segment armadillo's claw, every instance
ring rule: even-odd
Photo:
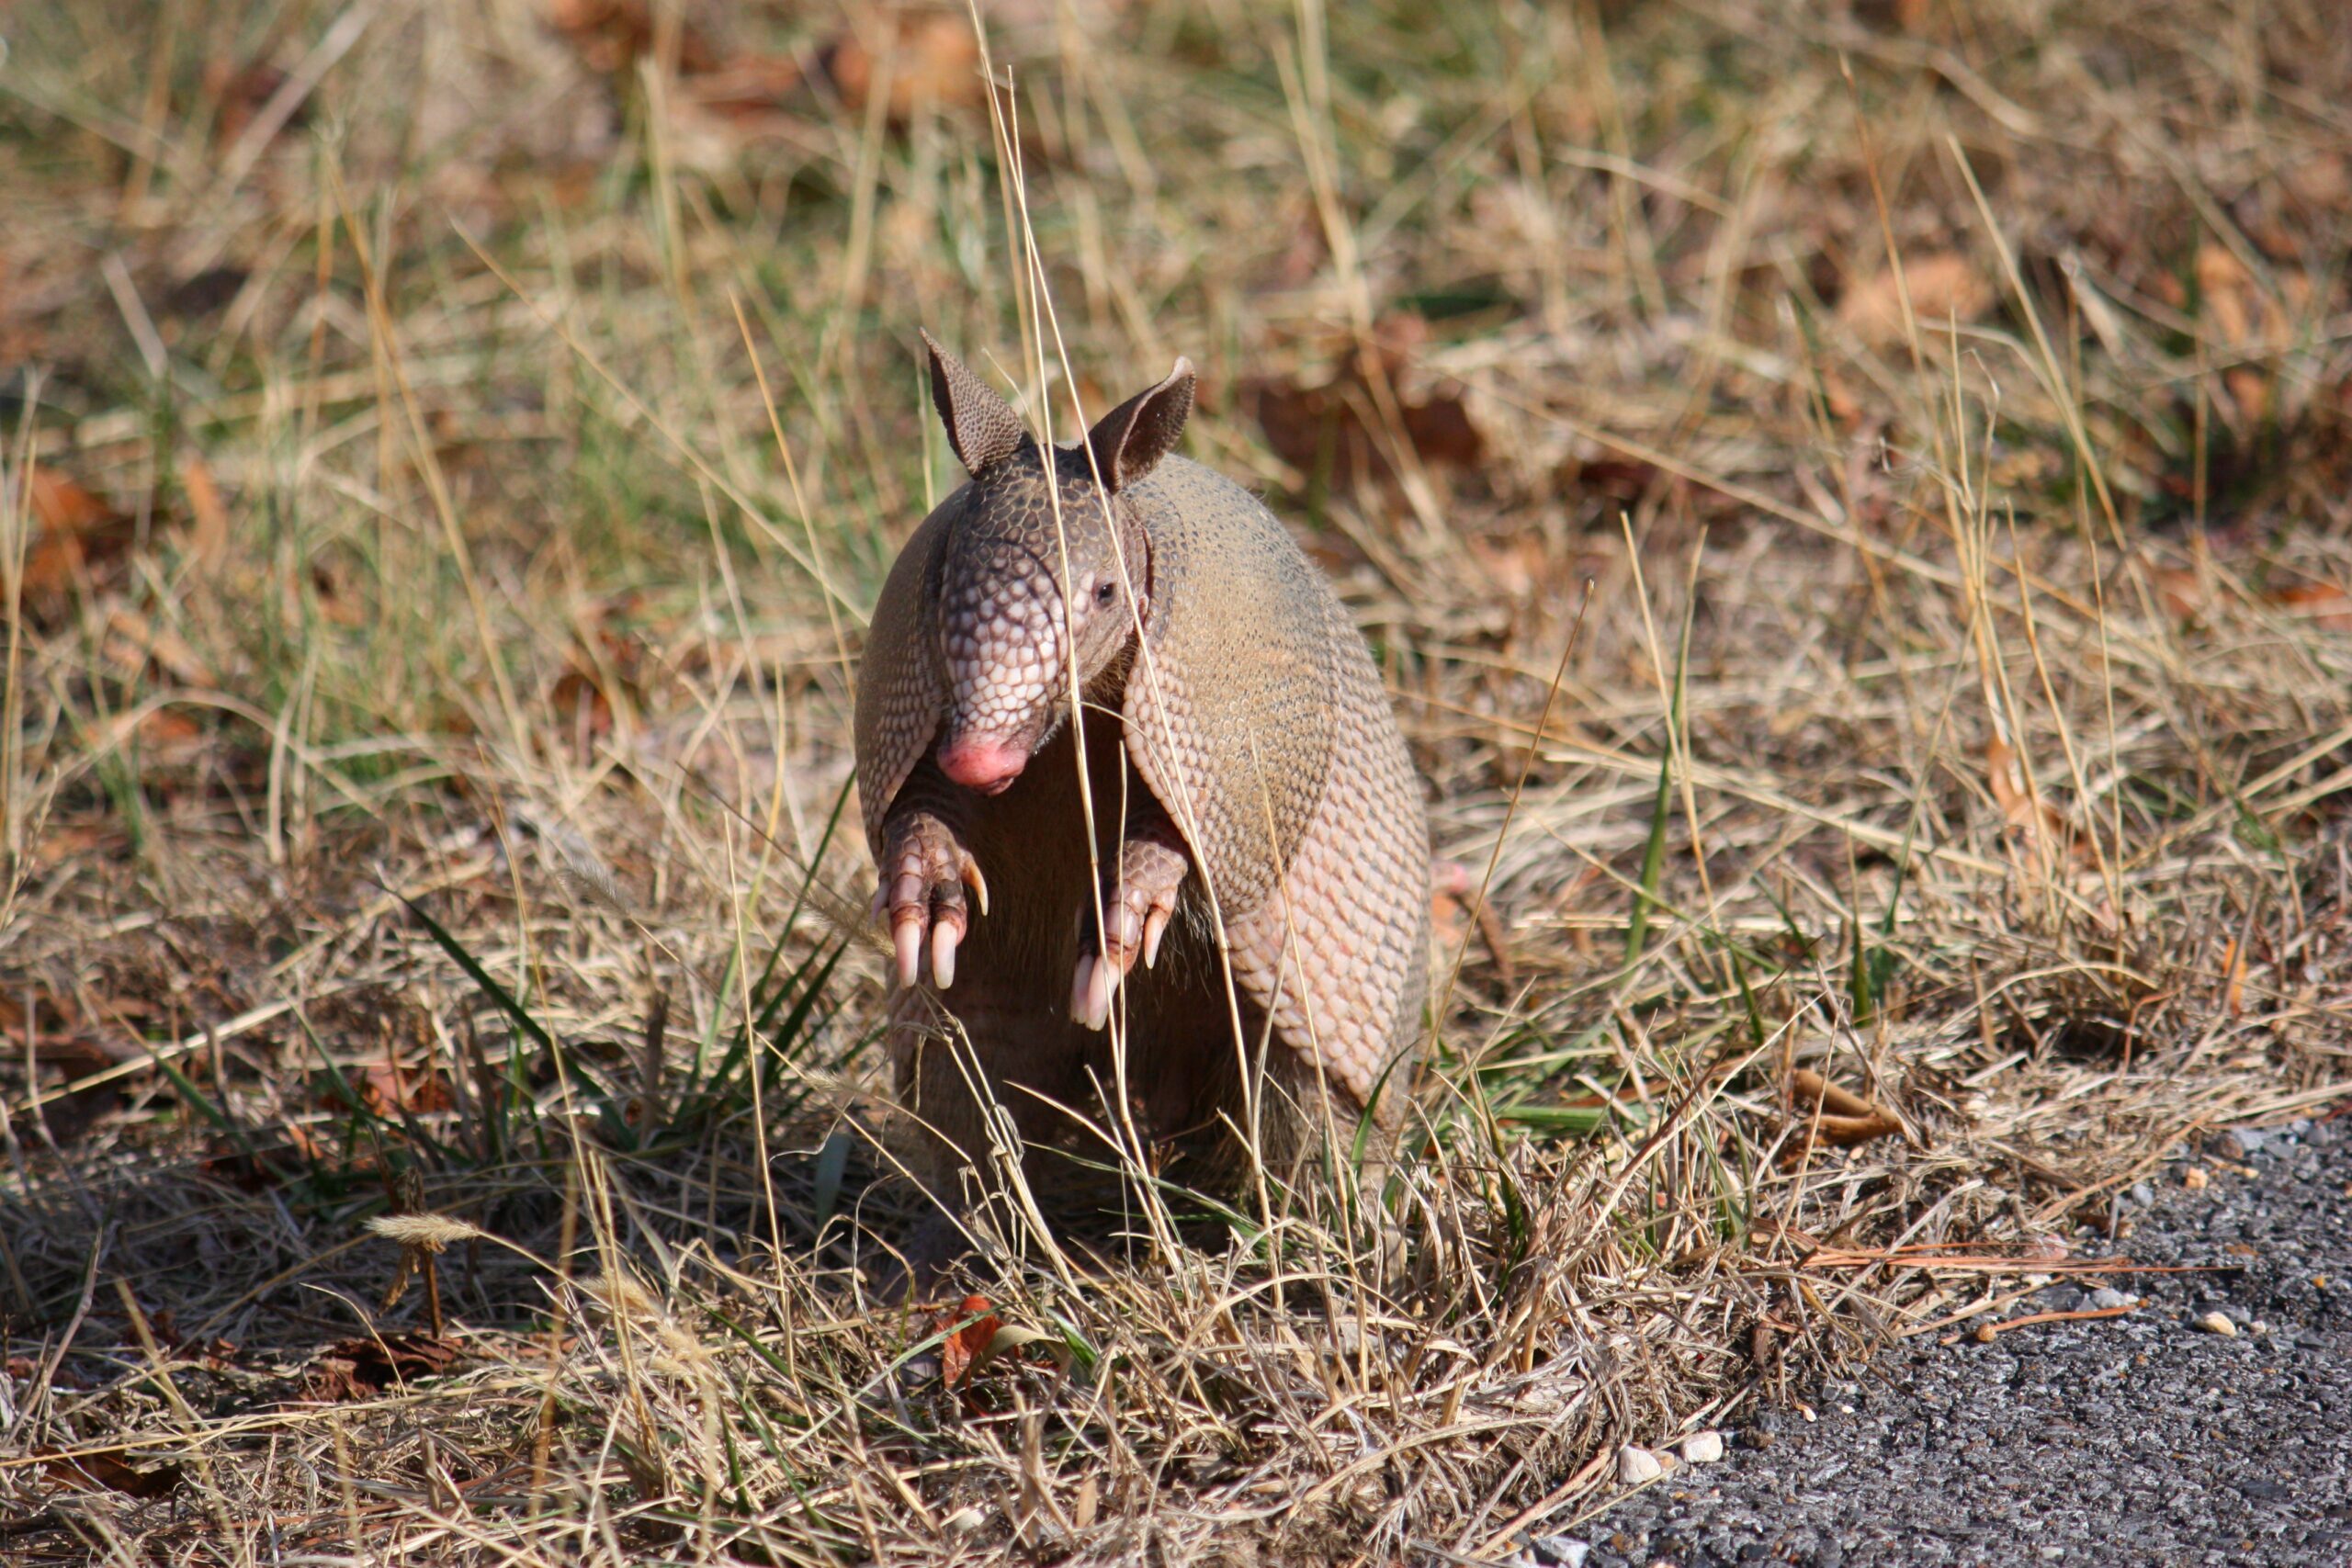
[[[926,950],[933,986],[944,991],[954,983],[956,951],[969,928],[966,890],[971,887],[985,913],[987,890],[977,863],[951,828],[932,814],[917,812],[892,820],[886,830],[888,847],[883,858],[884,874],[875,900],[876,916],[888,919],[892,933],[895,979],[901,989],[917,986],[924,976]]]
[[[922,944],[923,923],[920,916],[897,922],[894,928],[897,985],[902,988],[911,987],[919,982]]]
[[[956,949],[961,934],[957,923],[943,919],[932,929],[931,950],[933,985],[942,991],[951,988],[954,980]]]
[[[1075,975],[1071,1005],[1072,1020],[1089,1031],[1099,1031],[1107,1027],[1113,996],[1119,980],[1118,967],[1090,953],[1080,957]]]
[[[1074,977],[1072,1017],[1092,1030],[1105,1026],[1111,997],[1139,959],[1152,968],[1173,916],[1189,863],[1182,844],[1170,829],[1167,833],[1133,835],[1124,842],[1117,869],[1103,891],[1099,925],[1090,935]]]

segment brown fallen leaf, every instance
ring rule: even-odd
[[[656,16],[651,0],[549,0],[546,13],[550,26],[568,39],[591,69],[606,74],[628,71],[639,56],[651,51],[656,41]],[[677,36],[677,65],[682,73],[694,74],[712,70],[718,65],[718,54],[697,27],[682,21]]]
[[[125,605],[117,605],[108,615],[109,637],[105,649],[116,664],[134,672],[142,671],[151,661],[184,685],[199,690],[217,689],[220,681],[211,668],[179,634],[166,626],[155,626],[143,615]]]
[[[1791,1075],[1792,1098],[1818,1109],[1799,1111],[1798,1136],[1782,1157],[1787,1161],[1800,1156],[1815,1139],[1838,1146],[1850,1146],[1903,1132],[1902,1124],[1896,1117],[1809,1069],[1796,1068]]]
[[[50,1480],[61,1485],[83,1491],[111,1491],[142,1500],[162,1498],[176,1489],[184,1478],[183,1467],[174,1463],[145,1470],[136,1468],[120,1456],[121,1450],[74,1452],[52,1452],[44,1458],[42,1469]]]
[[[1989,788],[2003,815],[2007,836],[2019,876],[2030,889],[2043,886],[2052,876],[2085,869],[2094,861],[2088,840],[2053,806],[2029,787],[2016,750],[1997,736],[1986,745],[1986,764]]]
[[[2308,275],[2292,268],[2273,268],[2270,287],[2258,279],[2235,253],[2217,243],[2209,243],[2199,250],[2193,267],[2200,319],[2211,328],[2210,347],[2219,356],[2233,359],[2259,358],[2285,352],[2295,340],[2295,314],[2309,304],[2313,291]],[[2267,366],[2241,362],[2223,368],[2221,378],[2228,403],[2245,425],[2258,424],[2271,411],[2274,376]]]
[[[187,500],[191,519],[184,545],[190,561],[199,572],[209,574],[218,570],[230,546],[229,514],[211,468],[201,456],[191,453],[182,461],[179,471],[182,489]]]
[[[776,114],[802,83],[800,64],[786,56],[748,56],[730,60],[710,71],[688,76],[682,85],[684,95],[694,106],[722,119],[740,122]]]
[[[2235,1019],[2243,1017],[2245,1009],[2247,964],[2239,942],[2234,936],[2227,942],[2222,967],[2222,971],[2225,1007],[2230,1017]]]
[[[943,1382],[951,1389],[960,1385],[969,1375],[975,1364],[985,1357],[1001,1326],[986,1296],[967,1295],[956,1308],[938,1314],[934,1320],[934,1328],[954,1328],[944,1339],[941,1349]]]
[[[1408,389],[1414,354],[1428,336],[1428,325],[1416,316],[1396,314],[1374,325],[1369,348],[1350,344],[1329,375],[1318,384],[1267,378],[1248,380],[1238,389],[1240,405],[1260,425],[1271,448],[1312,482],[1322,481],[1338,488],[1395,479],[1394,454],[1408,449],[1424,467],[1462,468],[1480,462],[1486,443],[1459,389],[1442,382],[1415,395]],[[1393,405],[1393,421],[1381,411]]]
[[[373,1398],[404,1381],[444,1373],[456,1362],[463,1348],[458,1341],[414,1330],[369,1338],[346,1339],[327,1347],[304,1369],[300,1398],[307,1403],[335,1403]]]
[[[195,760],[209,739],[204,727],[186,713],[168,705],[141,711],[136,710],[119,715],[95,729],[89,748],[95,755],[119,747],[135,749],[144,762],[169,767]]]
[[[2197,622],[2210,614],[2215,598],[2214,586],[2207,575],[2188,567],[2158,566],[2151,573],[2160,602],[2173,616],[2184,622]]]
[[[2268,603],[2310,624],[2330,631],[2352,630],[2352,598],[2344,588],[2331,582],[2311,582],[2278,589],[2266,596]]]
[[[29,471],[29,510],[38,530],[23,563],[22,591],[28,603],[48,613],[62,606],[75,581],[85,573],[117,559],[126,553],[134,537],[135,521],[69,477],[46,465],[34,465]]]
[[[380,1063],[367,1069],[359,1087],[361,1100],[370,1111],[381,1117],[396,1118],[404,1111],[418,1114],[447,1111],[455,1104],[447,1077],[438,1073],[404,1072],[390,1063]]]
[[[1838,321],[1874,345],[1901,343],[1905,336],[1902,290],[1907,286],[1912,318],[1925,339],[1943,330],[1949,321],[1972,321],[1990,309],[1996,298],[1991,285],[1973,261],[1956,252],[1938,252],[1905,260],[1900,284],[1893,266],[1850,287],[1835,310]]]
[[[974,108],[984,104],[978,40],[964,13],[944,9],[910,8],[870,21],[865,29],[847,29],[820,55],[820,68],[846,110],[862,114],[877,90],[886,94],[885,113],[892,124],[905,123],[919,107],[927,104],[944,108]]]
[[[218,144],[224,149],[235,144],[289,80],[288,73],[265,59],[238,60],[224,52],[216,52],[207,61],[200,78],[204,97],[217,107],[212,127]],[[310,122],[311,100],[306,96],[287,109],[274,134],[304,127]]]

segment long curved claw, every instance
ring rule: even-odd
[[[922,983],[927,956],[932,983],[940,991],[951,987],[955,977],[956,951],[969,927],[967,888],[971,890],[984,914],[988,906],[985,878],[952,828],[933,818],[919,816],[893,823],[890,853],[885,858],[885,874],[873,903],[876,919],[888,919],[892,933],[895,978],[899,988],[910,988]]]
[[[1107,1026],[1113,996],[1120,978],[1116,966],[1095,954],[1086,953],[1079,959],[1074,980],[1071,1010],[1072,1020],[1089,1031],[1100,1031]]]
[[[1143,942],[1143,961],[1148,970],[1154,967],[1160,944],[1172,918],[1172,906],[1165,907],[1155,905],[1145,921]]]
[[[954,981],[956,951],[962,933],[958,922],[942,918],[933,928],[931,938],[931,952],[933,984],[939,990],[950,989]]]
[[[896,958],[896,980],[900,988],[911,987],[919,982],[923,942],[924,917],[920,909],[910,909],[893,926]]]

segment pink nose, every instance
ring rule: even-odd
[[[956,784],[992,795],[1008,787],[1020,775],[1029,757],[1023,748],[978,738],[957,738],[942,746],[936,756],[941,770]]]

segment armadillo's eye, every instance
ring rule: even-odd
[[[1116,582],[1108,577],[1098,583],[1094,591],[1094,599],[1097,604],[1107,606],[1113,603],[1116,595]]]

